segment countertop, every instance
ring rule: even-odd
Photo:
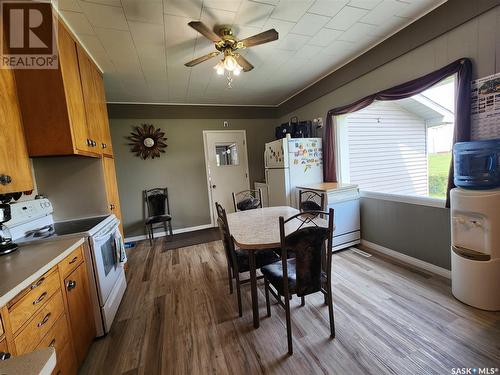
[[[20,374],[27,375],[50,375],[56,366],[56,354],[54,348],[50,347],[45,349],[38,350],[21,356],[14,357],[4,361],[0,361],[0,373],[3,375],[16,375]]]
[[[35,241],[33,242],[19,245],[19,249],[11,254],[0,256],[0,308],[8,302],[20,292],[34,282],[46,272],[61,261],[79,246],[84,243],[84,238],[78,237],[65,237],[60,239]]]
[[[357,188],[358,186],[354,184],[339,183],[331,182],[322,182],[324,183],[319,183],[302,185],[298,185],[297,188],[300,189],[307,189],[319,191],[324,192],[326,192],[334,190],[345,190]]]

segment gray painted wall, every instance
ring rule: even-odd
[[[310,103],[282,117],[279,122],[287,121],[291,116],[296,116],[300,119],[310,119],[320,116],[324,118],[329,109],[350,103],[367,95],[393,86],[421,76],[439,68],[461,57],[471,58],[474,66],[473,78],[485,76],[500,71],[500,7],[496,7],[392,61],[354,80]],[[450,234],[449,213],[447,209],[384,201],[378,202],[373,198],[362,203],[362,237],[372,242],[442,267],[449,268],[450,261],[449,232]]]
[[[111,129],[121,206],[126,237],[144,234],[143,222],[144,210],[141,193],[144,189],[161,186],[168,186],[171,200],[172,223],[174,228],[186,228],[210,223],[209,201],[206,176],[202,130],[223,130],[223,120],[213,119],[111,119]],[[234,119],[229,121],[230,126],[227,130],[246,130],[250,180],[252,187],[254,180],[264,180],[264,164],[263,155],[265,143],[274,139],[274,130],[276,119]],[[145,122],[150,123],[166,132],[168,146],[165,153],[158,159],[142,160],[131,153],[125,137],[130,133],[132,127]]]

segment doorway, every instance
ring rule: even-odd
[[[227,212],[233,212],[234,210],[231,193],[249,189],[248,157],[247,153],[246,134],[246,130],[229,130],[225,131],[203,131],[205,155],[205,160],[209,198],[211,221],[212,225],[216,225],[217,221],[215,206],[216,201],[225,208]]]

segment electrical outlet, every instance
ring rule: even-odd
[[[228,121],[224,121],[223,123],[223,127],[225,128],[229,127],[229,125]]]

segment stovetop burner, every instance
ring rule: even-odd
[[[53,225],[47,225],[40,228],[28,231],[25,233],[25,237],[28,238],[46,238],[51,236],[55,234],[55,230]]]

